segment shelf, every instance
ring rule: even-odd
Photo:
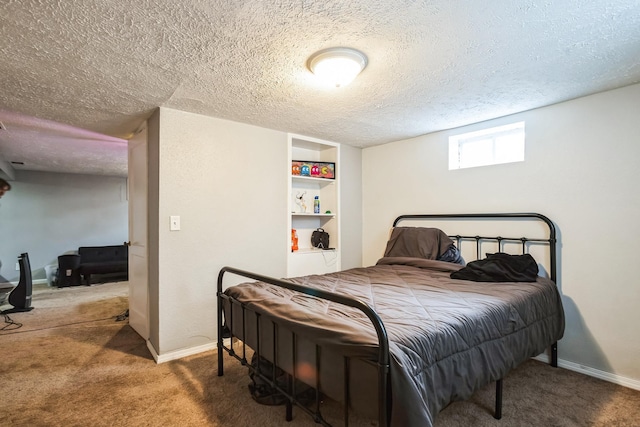
[[[335,217],[335,214],[331,213],[332,214],[320,213],[322,214],[308,213],[298,213],[292,212],[291,214],[292,216],[309,217],[327,218],[331,218]]]
[[[302,248],[296,251],[292,251],[292,254],[305,255],[311,254],[328,253],[332,253],[336,251],[336,248],[328,249],[306,248]]]
[[[331,185],[335,184],[335,179],[322,178],[305,176],[293,175],[291,175],[292,180],[300,182],[307,182],[311,183],[312,182],[316,184],[325,185]]]
[[[334,167],[334,179],[316,175],[294,175],[290,167],[288,173],[288,184],[289,196],[287,204],[288,215],[287,219],[289,227],[297,232],[299,250],[291,252],[289,247],[289,253],[287,257],[287,277],[299,277],[311,274],[321,274],[334,272],[340,270],[340,188],[341,184],[338,166],[340,162],[340,145],[333,142],[320,140],[299,135],[288,134],[289,148],[289,163],[293,162],[332,163]],[[324,249],[312,248],[310,243],[314,231],[320,228],[330,235],[329,245],[335,249]],[[313,213],[314,200],[317,196],[320,202],[319,213]],[[288,238],[290,230],[286,230]]]

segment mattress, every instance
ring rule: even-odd
[[[391,424],[395,426],[431,426],[438,412],[452,401],[469,398],[476,390],[493,381],[500,379],[526,359],[539,354],[563,336],[564,317],[559,293],[553,281],[540,277],[534,282],[478,282],[450,279],[450,273],[461,269],[461,265],[433,260],[403,257],[388,257],[380,260],[376,266],[346,270],[341,272],[287,279],[297,284],[353,297],[366,303],[376,311],[386,327],[391,355],[390,378],[392,400]],[[250,310],[260,314],[262,320],[274,321],[286,330],[323,349],[322,366],[326,373],[329,363],[336,363],[334,373],[322,374],[322,391],[340,400],[338,388],[330,379],[340,384],[341,362],[343,356],[366,362],[376,360],[378,346],[377,335],[368,317],[356,309],[261,282],[236,285],[227,289],[226,294],[242,302]],[[349,404],[357,410],[371,413],[376,406],[371,387],[363,377],[367,371],[354,365]],[[247,341],[248,345],[255,346],[258,332],[254,331],[250,320],[244,330],[233,326],[235,335]],[[295,364],[283,351],[278,365],[290,371]],[[264,354],[271,354],[270,343],[262,344]],[[259,336],[274,334],[264,327]],[[305,371],[296,367],[298,376],[304,377]],[[299,355],[297,360],[305,360],[314,356]],[[229,308],[225,307],[226,319],[230,316]],[[366,384],[358,390],[357,384]]]

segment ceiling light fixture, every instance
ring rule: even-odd
[[[322,50],[315,53],[308,59],[307,65],[310,70],[323,81],[332,86],[337,87],[345,86],[352,82],[355,78],[366,66],[368,61],[365,54],[355,49],[342,47],[335,47]]]

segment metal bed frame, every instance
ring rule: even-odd
[[[314,410],[306,406],[296,398],[296,368],[286,375],[288,379],[286,389],[280,386],[275,380],[279,357],[278,344],[280,337],[277,322],[270,320],[273,327],[271,354],[266,355],[273,363],[272,372],[261,372],[259,364],[254,368],[247,359],[247,344],[242,340],[241,354],[237,354],[233,344],[234,340],[233,313],[235,307],[241,311],[243,337],[246,337],[246,314],[249,310],[245,304],[224,294],[222,285],[225,273],[229,273],[292,290],[352,307],[360,310],[369,318],[376,331],[378,339],[378,355],[376,363],[378,382],[378,426],[389,426],[391,413],[390,372],[390,359],[388,337],[384,324],[375,311],[367,303],[342,295],[303,286],[287,281],[227,266],[220,270],[217,281],[218,363],[218,376],[224,375],[223,350],[233,357],[255,374],[286,397],[285,410],[285,419],[291,422],[293,405],[297,406],[312,417],[316,423],[326,426],[331,426],[323,417],[320,410],[321,401],[320,362],[321,347],[316,343],[315,385],[316,393]],[[470,240],[476,242],[476,259],[480,259],[481,242],[496,241],[500,251],[504,242],[520,242],[522,246],[522,254],[527,253],[528,242],[549,244],[550,278],[555,284],[557,276],[556,230],[552,221],[544,215],[537,213],[481,213],[479,214],[419,214],[398,216],[393,223],[394,228],[400,221],[411,220],[491,220],[505,219],[538,220],[543,221],[549,228],[549,237],[544,239],[520,237],[449,235],[455,240],[459,249],[462,242]],[[344,383],[343,387],[344,425],[348,427],[349,417],[349,379],[350,359],[344,355]],[[502,378],[496,382],[496,394],[494,418],[500,419],[502,415]],[[225,326],[223,322],[223,304],[225,300],[229,303],[230,316],[227,320],[230,342],[229,347],[224,344]],[[260,330],[260,313],[251,311],[255,314],[255,322],[257,341],[254,353],[261,357]],[[291,331],[291,358],[295,368],[298,337]],[[550,365],[557,368],[557,343],[552,343]]]

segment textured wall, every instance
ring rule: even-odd
[[[640,344],[637,326],[640,322],[640,295],[636,270],[637,260],[633,239],[640,235],[640,194],[636,188],[640,180],[638,136],[640,132],[640,84],[627,87],[476,125],[366,149],[363,153],[364,235],[364,263],[374,262],[383,249],[389,226],[397,215],[405,213],[490,212],[535,211],[547,215],[556,222],[559,232],[559,282],[567,318],[566,336],[559,342],[559,357],[564,360],[626,379],[640,388]],[[524,162],[452,171],[448,171],[448,135],[523,120],[526,128],[526,156]]]
[[[217,335],[215,315],[215,295],[217,274],[222,266],[229,265],[278,277],[285,277],[287,252],[286,219],[287,181],[288,174],[286,133],[169,109],[161,108],[159,127],[159,169],[158,245],[158,325],[159,335],[156,350],[160,356],[182,349],[212,344]],[[169,218],[172,214],[181,216],[181,231],[169,231]]]
[[[340,234],[341,252],[341,269],[361,267],[362,257],[362,149],[357,148],[346,145],[341,145],[340,160],[341,160],[339,181],[340,185],[340,211],[339,215],[341,223]]]

